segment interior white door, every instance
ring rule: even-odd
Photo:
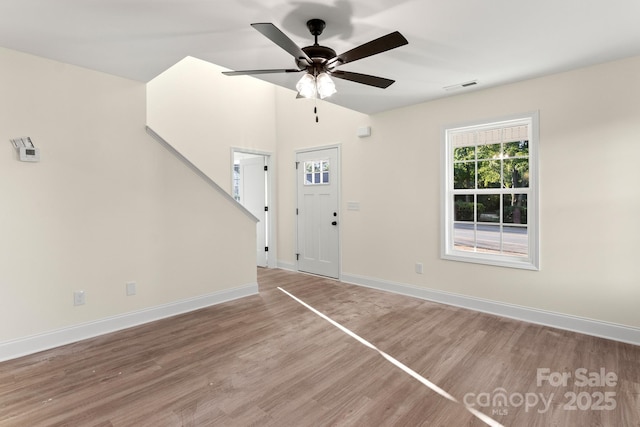
[[[239,160],[239,189],[240,203],[252,213],[259,221],[256,225],[257,238],[256,240],[257,266],[263,267],[267,267],[266,216],[265,208],[266,204],[265,167],[265,159],[263,155]]]
[[[340,267],[339,240],[339,157],[338,148],[328,148],[320,150],[300,152],[296,155],[297,168],[297,246],[298,270],[339,279]]]

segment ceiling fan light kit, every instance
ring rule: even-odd
[[[315,78],[309,74],[305,74],[298,84],[304,81],[303,87],[311,82],[310,87],[306,87],[305,93],[299,90],[299,94],[303,97],[308,98],[313,98],[318,96],[323,99],[337,92],[333,81],[326,72],[318,74]]]
[[[327,73],[324,72],[315,77],[311,74],[307,73],[300,79],[296,85],[296,88],[300,97],[307,98],[314,98],[319,97],[323,99],[337,92],[334,83]]]
[[[300,48],[287,36],[272,23],[255,23],[250,25],[294,57],[297,69],[279,69],[232,71],[223,72],[223,74],[231,76],[238,75],[249,75],[277,73],[306,72],[296,85],[298,97],[323,99],[337,92],[332,77],[380,88],[388,88],[395,80],[336,69],[342,65],[408,44],[407,40],[397,31],[359,46],[339,55],[333,49],[318,44],[318,36],[321,35],[326,25],[325,21],[318,19],[307,20],[307,27],[314,38],[314,45]]]
[[[297,88],[298,93],[301,97],[308,98],[315,96],[316,92],[316,79],[310,74],[305,74],[301,78],[296,85],[296,90]]]

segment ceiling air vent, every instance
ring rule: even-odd
[[[478,80],[474,80],[470,81],[453,85],[444,87],[442,88],[446,91],[454,91],[464,89],[478,84]]]

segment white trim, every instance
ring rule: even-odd
[[[505,303],[420,287],[373,278],[345,273],[342,277],[343,282],[422,299],[490,314],[579,333],[618,341],[640,346],[640,329],[628,326],[543,310]]]
[[[275,156],[269,152],[250,149],[246,149],[237,147],[231,147],[231,188],[229,194],[233,195],[233,167],[236,153],[250,154],[264,157],[267,168],[267,205],[269,208],[269,216],[270,218],[266,232],[268,241],[269,253],[267,257],[267,268],[277,268],[277,205],[274,201],[274,183],[273,174],[276,169],[275,160]]]
[[[487,120],[477,120],[463,124],[444,126],[441,133],[441,165],[442,169],[441,178],[441,259],[532,270],[540,270],[540,235],[539,182],[538,149],[540,143],[539,138],[539,111],[530,112]],[[503,127],[528,121],[530,135],[529,156],[529,188],[525,191],[528,195],[529,219],[527,226],[529,237],[529,250],[526,259],[507,255],[490,254],[478,252],[477,253],[457,250],[453,249],[453,203],[449,186],[452,179],[452,148],[448,138],[449,133],[469,129],[490,129],[496,127]],[[496,189],[497,193],[503,194],[505,189]],[[470,194],[476,194],[474,189]]]
[[[249,296],[258,294],[258,283],[252,283],[239,287],[220,291],[141,310],[114,316],[57,330],[0,343],[0,362],[8,360],[105,334],[207,307]]]
[[[293,271],[293,272],[297,271],[297,266],[295,262],[293,263],[288,262],[280,260],[278,260],[277,267],[277,268],[289,271]]]

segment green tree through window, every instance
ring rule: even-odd
[[[532,216],[530,210],[536,189],[532,187],[532,152],[534,116],[519,119],[460,128],[447,129],[445,138],[447,157],[446,199],[444,257],[453,256],[471,259],[475,262],[494,261],[499,264],[515,262],[516,266],[522,264],[529,268],[537,266],[537,224],[531,224]]]

